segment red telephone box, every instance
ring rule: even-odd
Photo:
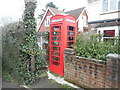
[[[64,74],[64,49],[66,48],[70,48],[72,44],[76,41],[76,37],[77,29],[76,18],[70,15],[57,15],[53,16],[50,20],[50,56],[49,54],[50,59],[50,63],[49,70],[50,70],[58,74],[63,76]]]

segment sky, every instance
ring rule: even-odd
[[[7,19],[15,21],[18,20],[22,18],[22,16],[24,9],[24,0],[0,0],[0,19],[3,18],[1,19],[7,18]],[[87,4],[86,0],[37,0],[37,6],[35,15],[37,18],[38,14],[39,14],[43,11],[41,10],[44,9],[46,4],[47,3],[52,1],[60,10],[65,9],[65,11],[67,11],[82,7],[86,5]]]

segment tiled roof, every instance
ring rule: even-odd
[[[74,15],[72,16],[76,17],[77,20],[78,18],[82,12],[85,7],[80,8],[72,10],[65,12],[61,10],[56,9],[51,7],[49,7],[52,12],[56,15],[57,14],[65,14]]]
[[[57,14],[61,14],[61,13],[65,14],[65,12],[61,10],[56,9],[51,7],[49,7],[52,12],[56,15]]]
[[[78,18],[82,12],[85,7],[81,7],[83,8],[77,8],[79,9],[71,10],[64,13],[66,13],[74,16],[74,18],[75,16],[77,20]]]

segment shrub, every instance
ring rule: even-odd
[[[89,34],[86,38],[84,35],[80,35],[82,36],[77,36],[77,40],[75,44],[74,45],[75,50],[76,48],[76,53],[77,55],[82,57],[91,58],[103,60],[106,60],[106,55],[110,53],[116,54],[120,54],[120,51],[118,49],[120,48],[119,43],[120,42],[116,42],[116,45],[111,44],[113,43],[108,42],[98,41],[97,38],[99,36],[95,35],[90,35],[89,37]]]
[[[2,66],[3,72],[7,72],[9,76],[10,75],[20,83],[25,84],[30,83],[36,80],[34,79],[45,70],[41,69],[44,67],[45,67],[45,63],[43,59],[40,54],[38,45],[37,44],[36,26],[35,18],[34,17],[34,13],[36,6],[36,2],[25,2],[25,6],[24,17],[23,22],[19,23],[11,24],[7,26],[4,26],[7,28],[3,28],[6,30],[2,30],[5,32],[2,35],[3,41],[2,39],[2,43],[3,57],[2,56],[3,61]]]

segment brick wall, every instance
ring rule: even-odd
[[[88,88],[118,88],[119,84],[117,83],[119,82],[118,75],[118,71],[120,67],[120,59],[118,55],[115,55],[111,54],[107,55],[107,61],[98,60],[85,58],[81,57],[75,56],[75,51],[72,49],[69,48],[65,49],[65,57],[64,74],[64,78],[65,80],[75,84],[81,87]]]

